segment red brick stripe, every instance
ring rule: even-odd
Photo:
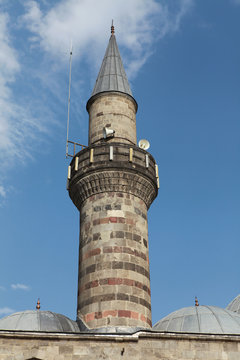
[[[116,270],[119,269],[128,270],[139,273],[140,274],[144,276],[148,279],[150,278],[150,275],[148,270],[142,266],[139,265],[131,262],[117,261],[111,261],[113,262],[107,261],[109,262],[99,262],[88,266],[80,271],[79,276],[82,280],[85,275],[103,270],[110,269]]]
[[[90,257],[98,255],[101,253],[101,249],[100,248],[97,248],[93,249],[84,254],[83,260],[84,260]]]
[[[148,325],[152,326],[152,323],[150,319],[146,317],[142,314],[137,312],[126,310],[104,310],[106,311],[95,312],[89,313],[84,316],[84,319],[86,323],[87,323],[96,319],[98,319],[105,318],[109,316],[114,317],[120,317],[131,318],[136,320],[140,320],[139,319],[143,322],[147,323]]]
[[[148,257],[142,252],[135,249],[129,248],[131,247],[116,246],[110,247],[112,246],[108,246],[106,247],[93,249],[86,252],[81,256],[81,260],[84,260],[90,258],[90,257],[98,255],[102,253],[123,253],[139,257],[148,262]]]

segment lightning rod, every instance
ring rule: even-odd
[[[73,49],[72,45],[72,41],[71,40],[70,51],[69,68],[69,85],[68,102],[68,108],[67,125],[67,131],[66,148],[66,157],[68,157],[68,145],[69,129],[69,123],[70,107],[70,103],[71,87],[71,76],[72,60],[72,53],[73,53],[72,49]]]

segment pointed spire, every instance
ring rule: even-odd
[[[36,309],[39,310],[40,308],[40,299],[38,297],[37,306],[36,304]]]
[[[115,31],[113,24],[113,20],[112,19],[111,31],[111,35],[114,35]]]
[[[91,96],[95,95],[102,92],[117,91],[128,94],[128,95],[132,96],[132,94],[125,71],[122,62],[121,58],[114,33],[115,32],[112,20],[111,34],[108,46],[106,50],[105,54],[94,88]]]

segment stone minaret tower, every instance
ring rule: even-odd
[[[149,267],[147,211],[157,194],[158,190],[158,174],[154,159],[149,153],[137,146],[136,141],[136,120],[137,104],[132,95],[123,66],[112,26],[110,39],[92,95],[87,103],[87,110],[89,114],[89,146],[76,154],[71,163],[71,175],[69,183],[69,194],[73,202],[80,212],[80,231],[78,297],[77,318],[81,320],[91,329],[104,327],[151,328],[151,305]],[[103,133],[103,128],[115,130],[105,137]]]

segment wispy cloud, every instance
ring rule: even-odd
[[[167,35],[178,31],[184,18],[195,0],[124,0],[124,7],[122,1],[102,0],[59,0],[50,4],[44,1],[26,0],[22,3],[23,16],[11,11],[12,7],[11,3],[0,0],[0,154],[1,168],[0,199],[6,199],[9,189],[6,185],[6,178],[9,169],[13,168],[16,163],[20,165],[32,160],[39,149],[39,144],[50,135],[52,125],[59,125],[54,107],[54,101],[50,102],[48,94],[53,95],[58,103],[66,94],[63,89],[62,69],[67,73],[68,50],[71,39],[74,47],[74,59],[90,68],[89,74],[95,79],[96,72],[100,65],[106,46],[106,40],[109,36],[111,22],[113,18],[116,29],[117,38],[122,51],[126,69],[129,77],[134,78],[154,51],[154,43]],[[76,82],[81,89],[82,78],[80,74]],[[79,103],[75,108],[79,115]]]
[[[11,313],[13,313],[16,311],[8,307],[2,307],[4,308],[0,308],[0,315],[7,315]]]
[[[1,166],[0,173],[2,182],[6,175],[6,171],[10,168],[17,162],[25,162],[27,158],[32,158],[30,149],[34,140],[37,138],[37,135],[45,130],[43,125],[34,115],[29,105],[21,101],[21,93],[24,93],[23,89],[24,85],[19,85],[23,87],[16,95],[14,92],[14,86],[18,83],[18,78],[21,68],[17,50],[13,46],[9,28],[11,22],[8,14],[5,13],[0,11],[0,156]],[[5,198],[8,191],[4,183],[0,183],[0,197]]]
[[[30,290],[30,287],[29,286],[24,284],[19,284],[19,283],[17,284],[11,284],[11,288],[14,290],[22,290],[26,291]]]
[[[1,185],[0,186],[0,197],[1,195],[4,199],[6,196],[6,192],[5,188]]]
[[[49,10],[44,11],[40,6],[39,2],[33,0],[29,0],[26,4],[26,13],[23,18],[23,20],[28,28],[34,36],[31,36],[31,42],[42,47],[42,49],[53,57],[69,48],[70,40],[72,40],[74,45],[75,56],[86,58],[90,63],[94,62],[97,67],[99,66],[99,53],[102,53],[106,46],[106,38],[110,33],[110,29],[111,19],[114,19],[119,44],[125,47],[129,51],[125,58],[127,64],[129,76],[134,77],[143,65],[151,53],[151,48],[154,42],[159,39],[170,33],[178,30],[182,19],[192,6],[193,0],[171,0],[167,1],[145,0],[138,0],[124,1],[124,7],[121,1],[103,0],[99,1],[93,0],[68,0],[60,1]]]
[[[6,13],[0,13],[0,48],[1,52],[0,61],[0,150],[4,152],[7,150],[11,143],[11,136],[10,132],[11,126],[8,120],[10,120],[13,116],[15,111],[11,108],[15,106],[12,100],[10,87],[15,78],[16,74],[19,70],[20,66],[18,61],[16,52],[13,47],[10,46],[10,37],[8,31],[8,26],[9,18]],[[4,187],[0,187],[2,188],[1,195],[5,195]]]
[[[240,5],[240,0],[231,0],[231,2],[237,5]]]

